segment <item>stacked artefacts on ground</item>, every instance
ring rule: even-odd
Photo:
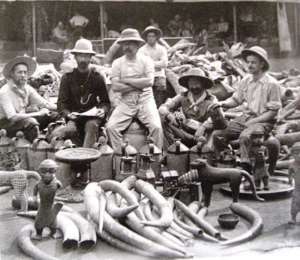
[[[21,212],[19,215],[36,217],[36,224],[24,227],[18,237],[19,245],[25,253],[34,258],[47,259],[54,259],[39,250],[30,240],[36,235],[40,236],[44,227],[50,227],[52,234],[57,227],[63,234],[63,247],[70,248],[84,247],[89,249],[97,243],[96,232],[98,237],[115,247],[142,255],[154,257],[191,257],[189,246],[196,239],[227,245],[239,244],[254,238],[262,232],[262,219],[256,211],[238,202],[240,193],[248,193],[249,188],[255,200],[264,201],[260,196],[276,192],[271,184],[275,174],[282,175],[287,179],[287,190],[289,194],[293,189],[293,176],[274,169],[278,158],[277,168],[288,168],[290,163],[290,148],[300,137],[298,124],[293,121],[280,125],[266,140],[262,140],[262,133],[258,131],[254,132],[251,137],[254,142],[251,158],[254,166],[254,179],[245,171],[237,168],[237,142],[231,142],[216,160],[206,145],[206,139],[199,140],[198,144],[190,149],[177,139],[163,154],[147,137],[144,130],[135,121],[124,134],[125,139],[119,150],[113,151],[109,146],[105,137],[100,137],[93,150],[94,156],[87,154],[91,150],[73,147],[69,140],[55,139],[47,140],[47,136],[40,135],[31,145],[19,131],[14,139],[7,138],[6,131],[0,130],[0,149],[1,161],[0,184],[13,186],[15,190],[14,207],[27,211],[30,199],[26,193],[27,178],[32,177],[39,182],[41,177],[34,170],[39,169],[45,160],[58,159],[59,169],[55,168],[56,177],[48,181],[43,178],[43,174],[55,174],[52,170],[39,172],[43,179],[38,185],[34,195],[40,194],[41,201],[35,200],[35,208],[38,204],[38,212]],[[238,56],[243,48],[242,44],[237,44],[223,52],[212,54],[205,51],[204,47],[197,48],[194,43],[180,42],[169,49],[169,63],[166,76],[175,93],[179,93],[185,89],[178,82],[178,77],[192,68],[201,68],[214,82],[214,87],[208,90],[221,101],[233,95],[237,84],[246,72],[244,63]],[[230,210],[252,224],[248,231],[228,240],[219,228],[211,225],[205,218],[208,212],[214,185],[228,182],[233,199]],[[87,185],[77,203],[83,200],[88,218],[62,204],[53,202],[59,186],[66,188],[73,184],[75,178]],[[282,97],[283,104],[296,93],[300,74],[294,70],[289,73],[271,74],[281,81]],[[234,214],[225,219],[220,218],[220,223],[228,222],[235,226],[238,219]],[[235,117],[241,111],[233,110],[224,113],[228,119]],[[1,188],[0,193],[8,191],[10,186]],[[59,127],[65,122],[59,122],[52,127]],[[297,148],[294,147],[293,156],[297,157]],[[18,164],[23,170],[12,168]],[[89,172],[85,180],[82,173]],[[83,159],[77,152],[82,151]],[[48,134],[52,131],[49,125]],[[293,211],[298,212],[295,205]],[[218,122],[223,123],[223,117]],[[202,193],[198,191],[201,185]],[[184,198],[188,193],[189,199]],[[261,181],[264,185],[261,190]],[[248,181],[250,185],[246,188]]]

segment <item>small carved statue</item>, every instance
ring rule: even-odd
[[[55,203],[54,205],[54,201],[55,195],[57,190],[62,187],[62,185],[59,180],[56,179],[55,175],[57,171],[58,167],[55,161],[49,159],[45,159],[47,160],[42,161],[39,166],[38,171],[41,177],[41,181],[34,187],[34,196],[38,196],[36,195],[39,194],[40,202],[37,215],[35,221],[36,236],[33,238],[37,240],[42,240],[42,232],[45,227],[48,227],[50,230],[50,236],[54,235],[56,231],[56,218],[64,203]]]
[[[296,219],[297,215],[300,210],[300,142],[297,142],[292,146],[291,151],[292,157],[294,158],[294,162],[290,165],[289,171],[290,177],[290,183],[292,183],[292,179],[294,179],[294,189],[292,198],[291,211],[291,220],[288,222],[291,224],[296,224]]]
[[[266,158],[268,154],[267,148],[263,145],[264,141],[264,132],[259,130],[255,130],[251,135],[252,145],[250,152],[251,164],[252,164],[253,174],[255,185],[257,190],[261,190],[261,182],[263,182],[263,189],[265,190],[269,190],[269,175],[268,168],[266,162]]]

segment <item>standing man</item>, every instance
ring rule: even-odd
[[[226,142],[230,140],[239,138],[241,159],[241,166],[250,173],[253,167],[250,163],[249,152],[251,148],[251,141],[250,137],[253,131],[261,130],[266,135],[272,130],[273,126],[276,121],[276,117],[281,106],[280,89],[276,80],[266,73],[270,66],[267,53],[264,49],[258,46],[254,46],[249,49],[242,50],[242,55],[248,65],[249,74],[243,78],[237,90],[232,97],[224,101],[220,102],[220,104],[224,109],[231,108],[244,104],[245,106],[242,116],[238,117],[231,121],[226,129],[221,131],[215,131],[213,134],[213,140],[215,148],[220,148],[220,141],[222,138]]]
[[[48,124],[56,119],[55,113],[51,114],[49,110],[56,110],[56,105],[49,102],[39,95],[36,90],[27,84],[28,78],[33,74],[36,69],[37,64],[33,59],[27,56],[20,56],[13,59],[6,64],[3,70],[3,74],[7,80],[7,82],[0,90],[0,129],[6,129],[9,136],[14,136],[18,130],[23,131],[27,139],[32,142],[39,134],[39,127],[42,129],[46,128]]]
[[[74,16],[69,20],[69,22],[73,30],[73,43],[79,39],[81,37],[83,37],[83,31],[86,27],[88,25],[89,21],[86,17],[82,16],[79,12],[75,12]]]
[[[161,38],[162,34],[161,30],[153,26],[148,26],[143,33],[143,38],[146,39],[146,44],[139,49],[138,54],[142,54],[148,56],[153,60],[155,69],[153,89],[155,99],[157,107],[164,103],[166,96],[166,81],[165,68],[167,67],[168,61],[167,51],[166,48],[159,44],[158,41]]]
[[[64,139],[71,138],[76,145],[81,146],[83,141],[83,147],[92,147],[98,138],[99,132],[99,127],[105,123],[106,116],[110,108],[110,103],[104,79],[99,73],[89,67],[92,57],[95,53],[92,48],[92,43],[86,39],[81,39],[76,42],[74,49],[70,52],[75,55],[75,59],[77,63],[77,67],[71,72],[64,75],[61,80],[58,98],[58,110],[65,118],[67,122],[66,126],[53,131],[52,135]],[[87,116],[80,115],[80,113],[87,111],[95,107],[95,114]]]
[[[121,102],[114,110],[107,124],[107,132],[114,150],[117,150],[121,144],[122,138],[122,132],[129,126],[135,116],[149,129],[149,136],[153,139],[155,144],[160,148],[162,148],[163,138],[162,128],[160,118],[153,95],[152,88],[154,80],[154,65],[152,60],[148,56],[137,54],[139,46],[145,42],[140,36],[137,30],[129,28],[122,31],[120,38],[116,41],[121,44],[124,55],[113,62],[112,67],[112,73],[111,77],[113,90],[121,94]]]

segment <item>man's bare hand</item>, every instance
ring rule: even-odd
[[[67,115],[69,116],[67,116],[69,120],[76,120],[78,118],[78,114],[77,114],[73,112],[69,114]]]
[[[105,116],[105,112],[104,109],[100,109],[102,108],[98,109],[96,116],[99,118],[103,118]]]
[[[173,113],[169,113],[166,117],[166,118],[170,124],[175,125],[173,126],[178,126],[178,123],[174,114]]]
[[[43,116],[51,114],[50,113],[50,112],[47,108],[43,108],[38,112],[40,116]]]

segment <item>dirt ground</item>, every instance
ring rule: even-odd
[[[300,256],[300,223],[292,228],[288,224],[291,199],[287,198],[264,202],[259,202],[241,199],[240,202],[249,206],[259,212],[263,219],[264,225],[263,233],[257,238],[249,242],[236,246],[227,248],[213,243],[204,241],[199,239],[194,241],[194,244],[188,247],[187,251],[194,255],[194,259],[230,259],[249,259],[254,257],[258,259],[276,259],[282,255],[286,256],[290,255],[294,260],[296,255]],[[16,238],[19,230],[27,223],[32,223],[32,220],[16,216],[16,212],[11,208],[11,199],[13,192],[14,191],[1,195],[0,204],[0,260],[30,259],[19,250],[16,242]],[[62,249],[62,240],[45,239],[35,244],[41,249],[51,255],[63,260],[103,259],[108,260],[122,259],[127,260],[148,259],[148,258],[121,251],[110,246],[99,240],[96,246],[88,251],[80,250],[68,250]],[[233,231],[222,230],[217,223],[217,216],[224,212],[229,212],[229,207],[231,202],[231,198],[222,194],[216,189],[213,194],[212,203],[207,220],[220,230],[224,236],[229,238],[234,237],[246,231],[249,225],[246,221],[241,220]],[[84,215],[85,213],[82,204],[67,204]]]

